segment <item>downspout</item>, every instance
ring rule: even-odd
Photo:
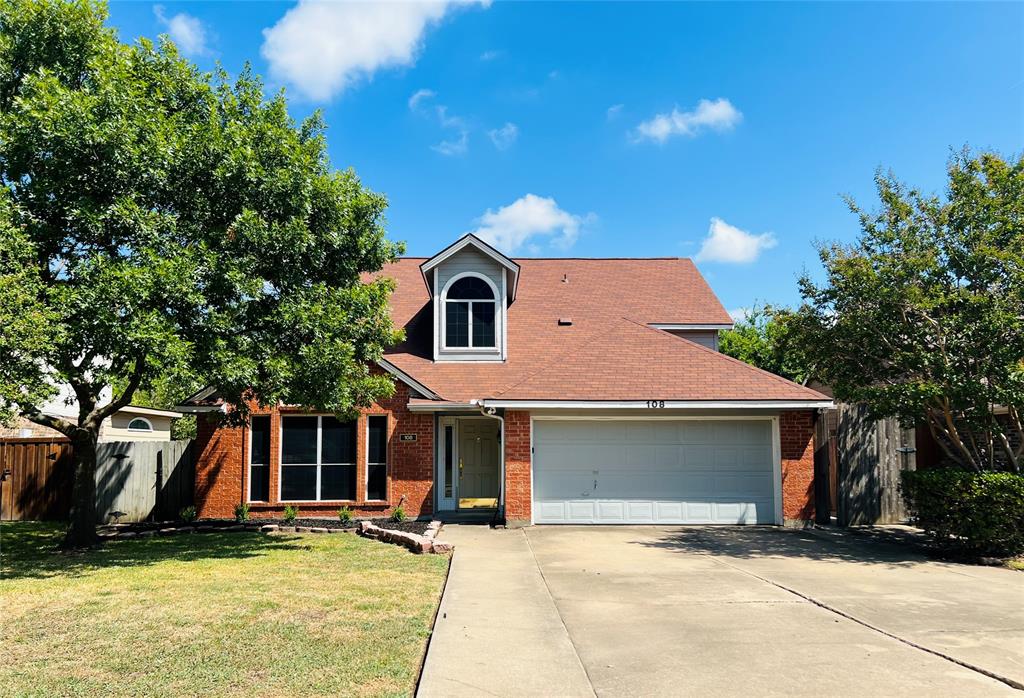
[[[500,441],[501,445],[500,464],[499,496],[498,501],[499,505],[496,509],[495,514],[490,523],[491,527],[495,527],[498,523],[499,517],[503,522],[504,518],[505,504],[504,500],[505,490],[505,425],[503,416],[497,415],[497,409],[493,407],[487,407],[483,405],[482,401],[476,401],[480,410],[482,416],[498,420],[500,423]]]

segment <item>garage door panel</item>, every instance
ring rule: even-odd
[[[534,465],[535,521],[541,523],[774,523],[774,477],[771,424],[768,420],[746,421],[739,420],[563,421],[538,420],[534,426]]]

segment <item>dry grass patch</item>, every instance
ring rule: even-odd
[[[0,663],[0,695],[167,696],[229,695],[260,696],[299,695],[394,696],[411,694],[447,569],[446,557],[416,554],[351,535],[298,536],[232,532],[117,541],[83,554],[62,554],[54,551],[61,529],[51,524],[5,522],[0,527],[0,605],[3,609],[4,662]]]

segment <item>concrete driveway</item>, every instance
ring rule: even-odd
[[[483,695],[513,696],[624,695],[751,695],[1022,696],[1006,682],[1024,685],[1024,573],[930,561],[904,548],[844,534],[830,537],[815,533],[769,528],[615,527],[539,527],[514,531],[494,531],[481,527],[445,527],[441,537],[456,544],[455,557],[419,688],[422,696]]]

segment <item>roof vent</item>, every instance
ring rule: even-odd
[[[573,322],[571,318],[559,318],[557,322],[558,326],[572,326]]]

